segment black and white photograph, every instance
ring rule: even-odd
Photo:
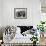
[[[46,46],[46,0],[0,0],[0,46]]]
[[[14,18],[19,19],[27,19],[27,8],[14,8]]]

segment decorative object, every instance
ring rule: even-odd
[[[46,26],[43,25],[46,23],[44,21],[40,21],[40,23],[41,24],[37,25],[37,29],[41,31],[42,37],[44,37],[44,28],[45,26],[46,28]]]
[[[5,27],[5,31],[3,30],[4,31],[3,34],[3,42],[1,43],[5,42],[3,43],[8,43],[13,39],[14,39],[16,31],[16,30],[15,26],[6,25],[8,26]]]
[[[14,8],[14,18],[19,19],[27,19],[27,8]]]

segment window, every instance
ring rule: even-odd
[[[46,21],[46,0],[41,0],[41,20]]]
[[[46,0],[42,0],[41,3],[41,11],[42,13],[46,13]]]

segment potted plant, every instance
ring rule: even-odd
[[[40,21],[40,23],[41,24],[37,25],[37,29],[40,30],[40,31],[42,35],[43,38],[44,36],[44,29],[45,25],[44,27],[45,22],[44,21]]]
[[[31,40],[32,42],[33,40],[33,46],[36,46],[36,44],[38,40],[37,36],[33,36]]]

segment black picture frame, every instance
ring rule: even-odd
[[[14,8],[14,19],[27,19],[27,8]]]

